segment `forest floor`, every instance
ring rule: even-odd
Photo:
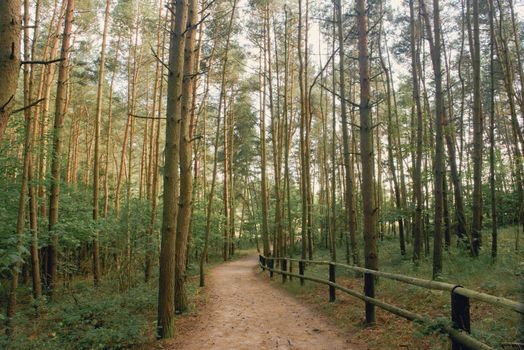
[[[199,308],[198,315],[177,321],[178,335],[174,341],[163,344],[163,349],[199,350],[204,349],[233,349],[237,350],[246,349],[314,349],[318,350],[353,349],[358,350],[366,348],[355,343],[327,318],[319,314],[286,292],[272,285],[258,270],[258,256],[252,255],[239,260],[220,265],[209,271],[207,286],[207,299]]]

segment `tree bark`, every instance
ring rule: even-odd
[[[193,189],[192,158],[192,143],[190,130],[192,101],[195,75],[195,41],[197,29],[198,15],[198,0],[189,0],[188,19],[184,55],[184,74],[182,92],[181,130],[180,147],[179,151],[180,157],[180,195],[177,222],[176,249],[175,280],[175,309],[179,312],[185,312],[188,308],[187,294],[185,288],[185,281],[186,253],[190,227]]]
[[[373,135],[373,127],[371,118],[370,91],[369,63],[368,42],[368,25],[367,0],[356,0],[357,27],[358,33],[358,49],[360,84],[360,147],[362,170],[362,188],[361,188],[364,218],[363,219],[363,224],[365,263],[365,268],[376,270],[378,269],[378,255],[376,243],[376,232],[377,210],[374,197],[375,189],[373,170],[374,168]],[[364,291],[366,296],[373,298],[375,295],[375,277],[369,274],[365,274],[364,281]],[[370,303],[366,303],[366,322],[369,326],[375,323],[375,309],[374,305]]]
[[[20,46],[21,34],[21,0],[9,0],[0,2],[0,70],[3,76],[0,80],[0,142],[3,138],[4,134],[15,100],[15,94],[17,89],[21,58]]]
[[[185,30],[187,25],[188,11],[188,0],[178,0],[176,4],[175,15],[173,21],[170,44],[167,105],[166,114],[167,114],[164,181],[163,216],[161,242],[158,308],[157,336],[164,339],[174,337],[174,323],[175,311],[174,307],[175,293],[175,259],[177,224],[177,207],[178,201],[177,194],[179,186],[179,168],[180,120],[182,105],[181,100],[184,70],[184,58]]]

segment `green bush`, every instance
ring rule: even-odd
[[[47,314],[40,320],[31,320],[30,313],[20,313],[17,317],[16,324],[26,323],[26,330],[18,330],[9,338],[2,334],[0,338],[0,348],[17,350],[58,349],[76,349],[80,350],[101,349],[124,349],[136,344],[140,344],[148,340],[147,334],[151,332],[152,323],[148,319],[149,311],[154,310],[156,303],[156,294],[152,293],[149,285],[143,284],[122,294],[113,293],[117,289],[114,283],[109,283],[95,295],[91,288],[82,288],[82,283],[77,286],[76,294],[66,302],[48,305]],[[33,334],[28,336],[27,331],[33,325]]]

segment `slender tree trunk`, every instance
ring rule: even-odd
[[[497,228],[498,224],[497,219],[497,200],[495,182],[495,80],[495,48],[494,5],[493,0],[489,0],[489,12],[490,34],[490,109],[489,130],[490,146],[489,150],[490,168],[490,186],[491,208],[492,229],[491,232],[492,237],[491,248],[491,255],[494,260],[497,256],[497,233],[498,235]]]
[[[158,197],[158,165],[160,132],[162,101],[163,75],[164,67],[159,60],[157,60],[155,74],[155,81],[153,91],[153,98],[152,117],[155,119],[158,105],[158,120],[156,126],[156,135],[154,131],[155,123],[152,123],[150,151],[150,175],[151,179],[148,182],[148,187],[149,199],[151,203],[151,208],[149,224],[147,231],[144,278],[147,283],[151,276],[153,261],[154,250],[153,243],[153,234],[156,220]],[[163,31],[161,38],[160,31],[157,31],[157,42],[156,51],[159,56],[164,58],[164,51],[166,35],[166,31]],[[163,15],[163,1],[161,0],[159,5],[158,28],[161,28],[166,23],[166,19]],[[156,140],[152,138],[156,136]]]
[[[360,146],[362,169],[362,189],[361,187],[364,218],[363,223],[365,262],[365,267],[369,269],[378,270],[378,255],[376,243],[376,206],[373,194],[375,185],[373,174],[374,162],[373,143],[372,139],[373,127],[371,117],[370,92],[369,64],[368,41],[368,27],[367,0],[356,0],[357,25],[358,35],[358,49],[360,80]],[[365,273],[364,288],[365,295],[372,298],[375,296],[375,276]],[[366,322],[369,326],[375,323],[375,309],[374,305],[370,303],[366,303]]]
[[[69,66],[69,54],[71,43],[72,24],[74,16],[75,0],[68,0],[67,5],[66,16],[63,35],[57,86],[56,95],[55,112],[51,174],[51,184],[49,208],[49,223],[50,243],[48,253],[47,284],[49,295],[54,298],[54,295],[57,281],[58,235],[55,231],[55,227],[58,222],[58,211],[61,176],[61,151],[63,140],[63,131],[64,119],[67,112],[65,109],[68,79],[67,78]]]
[[[227,105],[226,101],[227,97],[227,89],[223,95],[223,109],[224,117],[223,140],[223,153],[224,157],[223,162],[223,204],[224,210],[223,212],[224,216],[223,239],[223,260],[225,261],[229,260],[229,235],[230,223],[229,192],[229,173],[228,169],[229,165],[228,136],[228,120]],[[230,105],[232,102],[230,100]],[[230,93],[233,95],[233,92]]]
[[[349,230],[349,237],[351,246],[352,258],[352,264],[360,266],[359,251],[356,238],[356,230],[357,226],[354,194],[354,173],[351,166],[350,149],[349,124],[347,114],[346,91],[346,79],[345,74],[346,70],[345,63],[345,59],[344,38],[342,22],[342,9],[341,0],[336,0],[339,53],[339,87],[342,125],[343,141],[343,157],[345,173],[345,215],[346,225]]]
[[[483,132],[483,122],[481,94],[480,50],[479,27],[479,0],[472,0],[473,4],[473,12],[472,16],[473,26],[473,44],[470,48],[472,58],[473,74],[473,165],[474,169],[473,171],[474,185],[472,203],[473,220],[472,221],[472,251],[474,256],[478,256],[482,241],[482,166]]]
[[[29,213],[31,236],[31,244],[30,249],[33,293],[33,297],[37,302],[35,308],[38,315],[38,302],[42,295],[41,275],[40,266],[40,260],[38,246],[38,200],[36,192],[37,188],[34,181],[34,149],[32,144],[31,149],[31,156],[29,160],[28,172]],[[33,102],[34,74],[35,68],[31,67],[28,85],[29,87],[25,100],[26,106]],[[41,1],[37,0],[35,7],[35,16],[33,37],[38,37],[40,25]],[[28,108],[25,112],[26,119],[31,119],[32,127],[31,144],[35,142],[37,133],[36,132],[37,113],[31,118],[32,111]],[[24,10],[24,23],[28,23],[24,27],[24,46],[29,47],[29,27],[29,10]],[[37,41],[33,40],[31,47],[31,59],[36,58]],[[24,4],[25,8],[29,7],[28,0]]]
[[[271,255],[271,251],[269,242],[268,207],[267,188],[266,141],[265,109],[266,93],[266,80],[262,72],[262,66],[266,71],[266,43],[265,36],[267,35],[266,30],[265,24],[263,29],[264,35],[263,39],[264,39],[260,60],[264,62],[259,64],[260,69],[259,82],[261,94],[260,123],[260,141],[261,145],[260,150],[261,161],[260,165],[261,169],[261,192],[262,218],[262,230],[263,250],[263,254],[267,257]]]
[[[307,169],[306,161],[307,151],[306,139],[307,119],[308,119],[307,112],[305,76],[305,65],[302,48],[303,46],[303,27],[302,0],[299,0],[299,12],[298,45],[297,45],[299,64],[300,105],[300,139],[301,179],[302,214],[301,223],[301,258],[306,259],[307,250],[308,212],[308,178],[307,173],[310,169]]]
[[[13,265],[12,270],[11,284],[8,297],[6,327],[6,332],[9,336],[12,332],[12,318],[15,316],[17,303],[17,295],[20,271],[22,267],[24,236],[26,200],[28,191],[28,180],[32,155],[32,151],[33,121],[30,110],[26,110],[24,114],[25,118],[25,138],[21,184],[16,231],[16,244],[17,252],[21,259]],[[24,1],[24,60],[30,60],[29,34],[29,0]],[[23,71],[24,83],[24,104],[27,105],[30,101],[30,66],[26,64]]]
[[[102,41],[100,65],[99,68],[98,85],[96,111],[95,122],[95,137],[93,175],[93,218],[95,229],[93,240],[93,278],[95,287],[99,286],[100,276],[100,257],[99,234],[98,226],[99,212],[99,181],[100,171],[99,167],[100,153],[100,127],[102,112],[102,104],[104,81],[107,37],[111,3],[110,0],[106,0]]]
[[[284,180],[287,211],[287,235],[289,239],[288,250],[291,256],[294,252],[294,235],[292,231],[292,219],[290,193],[290,180],[289,157],[291,143],[289,121],[291,113],[289,99],[290,90],[289,86],[290,72],[290,57],[289,26],[288,11],[285,7],[285,33],[284,37],[285,43],[285,47],[284,51],[285,59],[284,88],[284,104],[283,108],[285,149],[284,150]]]
[[[195,41],[197,29],[198,15],[198,0],[189,0],[188,20],[185,45],[184,66],[184,73],[182,93],[182,102],[181,119],[180,123],[181,127],[180,150],[180,196],[177,223],[176,248],[175,283],[175,310],[182,312],[188,311],[188,303],[185,282],[186,253],[190,227],[193,189],[192,158],[192,143],[190,129],[192,109],[193,90],[195,75]]]
[[[521,224],[524,230],[524,183],[522,171],[523,171],[523,160],[522,155],[524,152],[524,137],[518,122],[515,103],[516,97],[514,83],[513,68],[511,62],[510,50],[508,46],[508,40],[505,35],[503,28],[504,18],[504,11],[500,1],[497,1],[499,9],[499,35],[495,39],[501,69],[503,76],[510,109],[512,131],[514,140],[514,148],[516,168],[515,170],[516,182],[516,188],[519,201],[521,203],[518,216]],[[524,119],[524,100],[521,98],[521,113]]]
[[[120,164],[118,174],[116,187],[115,194],[115,212],[117,216],[120,214],[120,202],[121,189],[123,181],[125,169],[126,147],[128,142],[129,132],[132,117],[129,108],[129,102],[128,105],[128,112],[126,124],[124,132],[124,136],[121,149]],[[132,79],[130,72],[131,62],[131,54],[129,53],[127,62],[128,78],[128,91],[130,90],[130,86]],[[131,46],[131,39],[129,44]]]
[[[230,260],[234,254],[235,245],[234,247],[235,232],[235,194],[234,190],[235,186],[234,177],[234,146],[235,148],[234,139],[235,117],[235,93],[231,95],[230,110],[229,137],[228,135],[229,143],[229,153],[228,158],[229,164],[228,168],[229,174],[229,210],[230,216],[229,220],[228,245],[228,256]]]
[[[332,62],[332,70],[333,74],[332,79],[332,111],[331,160],[331,220],[330,224],[332,237],[331,237],[334,253],[333,259],[336,260],[336,246],[337,224],[336,197],[336,170],[337,166],[336,157],[336,127],[337,123],[336,102],[336,76],[335,74],[336,68],[334,56],[335,56],[335,50],[337,39],[337,31],[339,22],[338,21],[338,12],[340,11],[340,7],[333,7],[333,23],[332,34],[333,38],[332,43],[332,53],[333,57]],[[350,259],[348,239],[348,235],[346,233],[346,263],[350,264]],[[337,6],[342,5],[338,1]]]
[[[307,224],[307,240],[308,256],[309,260],[313,260],[313,239],[312,235],[313,223],[312,218],[313,198],[313,194],[311,176],[309,169],[311,169],[310,163],[311,159],[310,145],[311,143],[311,127],[313,118],[310,112],[310,95],[307,87],[309,86],[308,79],[309,58],[308,54],[309,50],[309,0],[305,0],[305,16],[304,23],[305,27],[304,36],[304,46],[303,69],[304,99],[305,119],[306,123],[305,132],[305,140],[304,144],[305,148],[304,161],[305,169],[309,170],[305,172],[306,182],[306,188]]]
[[[442,230],[443,208],[443,193],[444,161],[443,126],[445,117],[444,102],[442,87],[441,54],[440,17],[439,0],[434,0],[433,17],[434,15],[433,24],[434,35],[431,31],[431,26],[425,5],[424,0],[420,0],[421,9],[426,22],[426,34],[430,43],[430,48],[435,78],[435,99],[436,117],[435,121],[436,141],[434,173],[435,208],[434,227],[433,267],[433,278],[438,277],[442,271]]]
[[[214,151],[214,159],[210,191],[208,196],[208,200],[206,212],[206,229],[205,233],[204,246],[200,259],[199,270],[200,268],[200,279],[199,283],[200,287],[204,287],[205,285],[204,263],[206,262],[206,258],[208,253],[209,245],[209,241],[211,230],[211,224],[212,206],[215,190],[217,173],[218,153],[218,147],[220,136],[220,118],[217,118],[217,126],[215,134]]]
[[[394,129],[392,118],[392,105],[391,101],[392,97],[392,92],[390,74],[389,69],[383,57],[382,52],[381,44],[379,39],[379,53],[381,65],[384,72],[385,78],[386,91],[387,121],[388,161],[390,170],[392,177],[395,196],[395,204],[398,211],[399,239],[401,255],[406,255],[406,250],[404,226],[404,221],[400,212],[402,209],[401,194],[398,177],[396,172],[395,159],[393,149],[396,146],[393,140],[393,127]],[[380,38],[382,38],[382,28],[380,28]],[[399,124],[396,128],[400,128]],[[379,134],[376,138],[379,139]],[[377,182],[381,184],[381,181]]]
[[[118,65],[113,72],[110,85],[109,92],[108,119],[106,141],[106,145],[105,162],[104,169],[105,173],[104,180],[104,196],[103,217],[106,218],[108,213],[109,205],[109,177],[110,169],[109,165],[110,151],[112,147],[112,132],[113,98],[115,81]],[[120,49],[120,38],[119,36],[116,46],[117,46],[115,56],[117,59]]]
[[[274,195],[275,199],[274,230],[274,237],[277,244],[273,246],[273,255],[277,257],[282,257],[282,241],[281,194],[281,175],[280,152],[281,149],[279,141],[279,123],[276,119],[280,116],[275,111],[273,91],[273,70],[272,63],[271,40],[271,32],[270,19],[272,15],[269,9],[269,5],[266,4],[265,15],[266,37],[266,48],[268,61],[267,72],[267,79],[269,94],[269,106],[270,110],[271,126],[273,153],[274,172],[275,182],[275,191]],[[278,59],[278,53],[275,53],[275,59]]]
[[[413,260],[416,265],[421,257],[423,232],[423,221],[422,212],[423,208],[422,187],[422,158],[423,136],[423,118],[420,97],[419,77],[418,76],[419,58],[416,46],[416,21],[414,7],[414,0],[410,0],[410,49],[411,53],[412,91],[413,98],[415,102],[417,131],[416,132],[416,154],[415,167],[413,175],[413,189],[415,193],[415,213],[413,229]]]

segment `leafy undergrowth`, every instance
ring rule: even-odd
[[[134,282],[127,284],[123,289],[122,276],[113,276],[105,276],[99,288],[95,290],[90,279],[78,280],[63,285],[57,296],[57,302],[40,303],[38,310],[40,315],[36,317],[34,304],[30,303],[30,297],[27,289],[20,297],[20,308],[14,320],[14,333],[9,337],[0,329],[0,349],[18,350],[61,349],[76,349],[80,350],[101,349],[151,349],[155,344],[155,339],[158,279],[156,275],[147,283],[143,282],[142,276],[134,276]],[[198,264],[194,263],[189,267],[187,290],[190,302],[189,312],[177,317],[177,326],[194,317],[199,304],[203,302],[204,296],[198,285]],[[209,267],[219,264],[220,258],[211,257]],[[249,252],[239,251],[234,258],[245,256]]]
[[[449,347],[447,336],[439,331],[440,327],[444,322],[450,324],[450,294],[440,291],[432,291],[381,278],[376,285],[376,297],[388,303],[428,317],[426,322],[422,324],[410,322],[376,307],[376,327],[364,327],[364,302],[337,290],[337,300],[333,303],[328,303],[328,287],[307,281],[302,288],[297,279],[282,285],[279,277],[274,278],[274,284],[282,286],[289,292],[326,315],[340,327],[348,331],[356,342],[366,344],[368,349],[445,349]],[[499,231],[499,256],[494,264],[487,250],[478,259],[471,258],[465,253],[454,247],[444,257],[444,270],[440,281],[456,284],[475,290],[520,301],[524,274],[523,267],[524,253],[515,251],[515,228],[507,228]],[[522,318],[515,312],[497,308],[482,302],[471,300],[471,321],[472,333],[474,337],[496,348],[501,348],[504,343],[516,342],[519,338],[519,328],[522,324]],[[398,241],[392,238],[379,242],[380,270],[427,279],[431,279],[431,260],[428,256],[416,268],[407,255],[404,259],[399,255]],[[351,273],[338,268],[337,273],[337,283],[359,292],[363,290],[362,278],[355,278]],[[327,265],[305,267],[307,275],[327,279]],[[329,252],[320,249],[315,255],[314,260],[329,260]],[[342,249],[338,254],[339,262],[345,259]],[[298,272],[295,265],[294,272]]]

